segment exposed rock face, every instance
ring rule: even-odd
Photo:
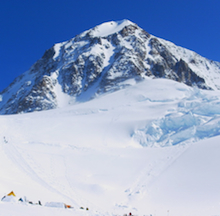
[[[153,61],[150,59],[148,59],[148,63],[152,66],[151,69],[153,75],[158,78],[162,77],[185,83],[187,85],[191,86],[195,85],[199,87],[199,88],[208,89],[212,89],[208,86],[207,86],[204,79],[191,70],[187,63],[182,59],[178,60],[162,43],[160,43],[158,39],[154,38],[152,38],[149,43],[151,47],[152,48],[150,52],[152,56],[157,57],[154,59],[158,59],[160,60]]]
[[[62,106],[61,101],[66,97],[66,104],[71,100],[88,100],[100,94],[117,90],[140,81],[148,77],[155,78],[166,78],[185,83],[190,86],[197,86],[204,89],[214,89],[218,88],[218,84],[213,81],[212,76],[219,76],[220,64],[206,59],[193,52],[177,46],[171,43],[155,37],[149,34],[135,24],[127,20],[119,22],[110,22],[102,24],[79,35],[69,41],[57,44],[45,52],[42,58],[35,63],[30,69],[19,77],[7,88],[1,93],[0,114],[9,114],[38,111],[51,109]]]
[[[177,81],[185,83],[186,85],[193,86],[191,85],[196,84],[199,88],[208,89],[206,88],[211,89],[205,85],[205,81],[204,79],[200,77],[190,69],[187,63],[181,59],[177,62],[174,68],[175,71],[178,77]]]

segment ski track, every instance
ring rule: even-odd
[[[82,206],[88,206],[93,209],[94,207],[97,212],[99,211],[99,215],[103,214],[100,212],[105,212],[105,210],[85,198],[83,198],[77,193],[75,189],[72,185],[70,179],[65,157],[62,155],[46,154],[49,159],[50,168],[50,172],[45,173],[42,169],[32,157],[30,152],[26,151],[22,146],[19,146],[19,150],[11,143],[4,146],[4,151],[8,158],[15,164],[17,164],[17,167],[30,177],[37,183],[48,189],[52,192],[59,194],[67,199],[74,207],[79,209],[81,205]],[[63,176],[63,180],[59,180],[59,176]]]
[[[172,153],[165,154],[163,157],[153,161],[149,164],[146,164],[146,168],[141,171],[139,176],[137,176],[137,180],[127,189],[126,188],[125,193],[127,193],[127,200],[117,205],[125,206],[129,206],[130,204],[130,200],[135,199],[140,199],[147,194],[148,189],[153,182],[158,178],[159,178],[162,173],[166,171],[169,167],[170,166],[188,149],[189,145],[182,145],[184,146],[180,146],[176,147],[175,151],[171,150]]]
[[[57,182],[53,180],[50,179],[54,179],[53,176],[49,176],[49,179],[48,177],[37,165],[33,160],[30,155],[25,152],[20,153],[17,149],[12,143],[9,143],[3,147],[4,152],[7,156],[13,163],[17,165],[18,168],[30,177],[38,184],[48,189],[52,192],[59,194],[64,197],[76,206],[80,206],[70,197],[70,193],[68,196],[65,189],[63,193],[63,189],[64,189],[61,184],[57,184]],[[51,166],[52,174],[54,170],[54,166]],[[25,158],[21,155],[26,155],[26,157]],[[43,174],[42,177],[41,176],[40,178],[41,174]],[[60,189],[58,191],[57,187],[58,188]],[[45,180],[48,179],[50,180]]]

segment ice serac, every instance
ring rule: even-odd
[[[82,33],[67,41],[56,44],[45,52],[42,58],[37,61],[29,70],[14,80],[13,83],[0,93],[1,98],[0,105],[0,114],[10,114],[21,113],[53,109],[64,106],[70,103],[89,100],[104,93],[109,93],[123,88],[149,78],[165,78],[184,83],[189,86],[197,86],[203,89],[220,89],[220,63],[211,61],[202,57],[194,52],[175,45],[172,43],[151,35],[129,20],[124,20],[116,22],[114,21],[104,23]]]

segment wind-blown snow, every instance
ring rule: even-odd
[[[55,110],[17,115],[0,116],[0,168],[1,172],[0,185],[0,196],[2,197],[13,190],[17,200],[22,196],[34,203],[41,201],[42,206],[25,203],[0,201],[0,215],[48,215],[122,215],[131,212],[136,215],[161,215],[195,216],[218,215],[220,211],[220,177],[218,169],[220,162],[219,155],[220,113],[219,105],[220,99],[218,91],[205,91],[172,81],[163,79],[149,79],[128,88],[109,94],[101,96],[88,102],[71,105]],[[47,202],[63,203],[73,206],[73,209],[54,208],[45,206]]]

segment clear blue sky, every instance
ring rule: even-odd
[[[134,22],[151,34],[168,40],[178,45],[192,50],[207,58],[220,62],[220,0],[120,0],[22,0],[0,0],[0,91],[6,87],[18,76],[30,68],[30,66],[42,56],[46,49],[50,48],[55,43],[65,41],[86,30],[106,21],[128,19]]]

